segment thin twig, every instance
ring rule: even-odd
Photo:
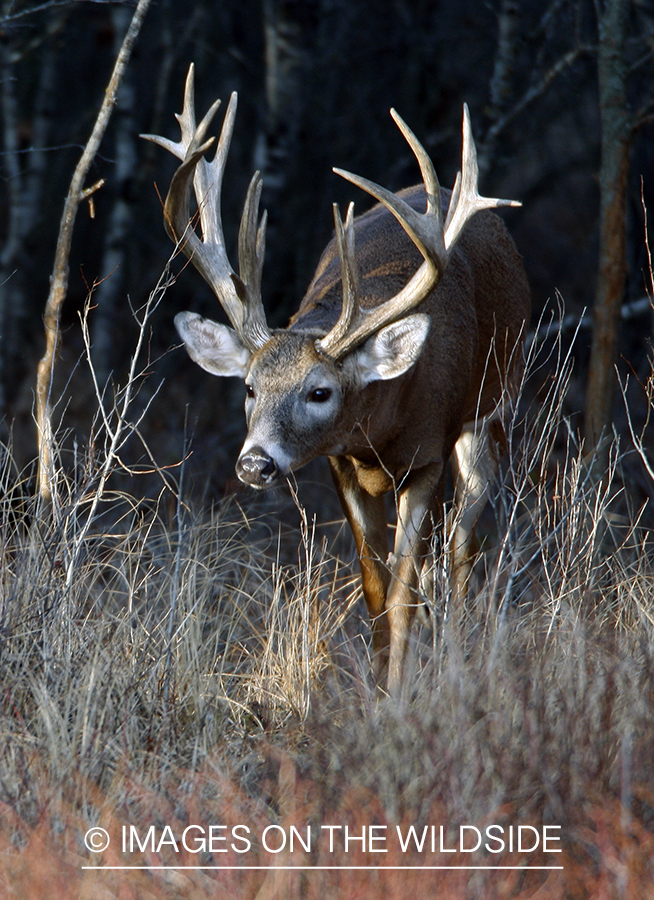
[[[74,224],[78,208],[85,196],[83,184],[106,129],[115,103],[118,90],[132,50],[151,0],[139,0],[116,61],[113,72],[91,134],[73,175],[65,203],[61,221],[49,294],[44,315],[46,346],[44,354],[38,365],[36,387],[36,419],[39,466],[38,489],[41,500],[50,507],[54,503],[55,475],[53,465],[53,433],[51,419],[50,397],[53,377],[59,342],[61,309],[67,293],[69,273],[69,258]]]

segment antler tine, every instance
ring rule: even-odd
[[[177,142],[158,135],[148,134],[140,134],[142,138],[157,144],[170,152],[179,159],[183,160],[187,158],[189,151],[194,152],[198,150],[203,141],[207,131],[221,103],[220,98],[214,102],[198,127],[196,125],[194,106],[194,65],[190,64],[185,85],[183,110],[181,114],[174,114],[180,126],[181,139]],[[215,138],[210,138],[206,144],[205,150],[212,144]]]
[[[316,347],[322,352],[329,356],[333,356],[351,328],[353,323],[360,312],[359,303],[359,294],[358,271],[355,254],[354,215],[354,203],[349,203],[344,226],[338,204],[334,203],[333,208],[336,241],[341,267],[342,291],[343,295],[342,306],[338,321],[325,337],[316,341]]]
[[[239,256],[247,261],[241,265],[241,278],[235,275],[226,252],[220,209],[222,184],[226,161],[233,133],[237,102],[236,92],[231,94],[214,158],[210,163],[203,156],[216,139],[205,139],[220,102],[215,101],[198,126],[195,117],[194,67],[191,63],[186,81],[182,114],[176,114],[182,137],[178,143],[156,135],[141,135],[167,149],[183,161],[174,174],[164,205],[164,223],[168,234],[180,247],[213,290],[242,341],[251,350],[255,350],[268,340],[270,333],[266,324],[261,295],[261,273],[265,243],[265,214],[257,230],[256,222],[261,188],[258,173],[253,177],[244,208],[241,230],[246,236],[239,243]],[[202,237],[197,234],[190,220],[190,191],[192,181],[199,213]],[[252,219],[255,226],[244,225]],[[250,248],[245,246],[248,240],[252,243]]]
[[[395,109],[391,107],[390,114],[411,148],[419,164],[427,197],[427,213],[434,215],[437,219],[442,220],[442,209],[440,185],[433,163],[427,152],[413,132]]]
[[[457,174],[445,225],[444,244],[449,254],[459,238],[467,221],[478,211],[491,208],[508,207],[518,207],[522,204],[518,201],[481,197],[478,192],[478,168],[476,147],[473,139],[468,105],[464,104],[462,129],[463,135],[461,172]]]
[[[364,190],[386,206],[399,222],[426,259],[431,261],[439,268],[444,268],[448,259],[444,243],[440,186],[432,161],[424,148],[415,135],[396,111],[391,108],[391,115],[413,151],[420,167],[427,198],[427,208],[425,214],[420,214],[395,194],[383,187],[369,180],[335,167],[333,171]]]
[[[204,240],[213,245],[221,245],[228,265],[224,243],[221,215],[221,197],[224,172],[233,134],[238,102],[237,92],[232,92],[225,115],[214,158],[211,162],[203,159],[199,162],[195,170],[193,185],[198,204]],[[197,132],[204,132],[211,120],[213,105],[198,127]]]
[[[262,181],[259,171],[255,171],[249,184],[240,225],[238,242],[239,276],[231,275],[237,291],[243,302],[245,312],[244,329],[258,346],[262,346],[270,337],[261,296],[262,273],[265,255],[267,212],[264,211],[259,221],[259,208],[262,189]]]

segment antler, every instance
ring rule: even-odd
[[[237,93],[232,93],[225,116],[214,159],[209,163],[203,156],[216,139],[205,137],[221,101],[216,99],[200,123],[196,126],[194,88],[194,67],[191,63],[186,79],[183,112],[175,115],[182,131],[179,143],[157,135],[140,135],[163,147],[182,160],[172,179],[164,205],[164,225],[168,234],[190,260],[213,290],[242,342],[253,352],[270,338],[261,296],[261,279],[265,250],[266,212],[258,220],[262,184],[259,171],[253,175],[247,193],[240,226],[238,244],[239,276],[233,271],[226,252],[220,209],[221,190],[226,160],[233,132],[237,103]],[[192,181],[199,213],[202,236],[198,236],[190,217],[190,191]]]
[[[424,262],[400,292],[376,308],[364,312],[359,304],[357,269],[354,246],[354,230],[351,206],[344,227],[336,205],[334,210],[337,243],[341,264],[344,297],[341,316],[330,332],[316,342],[317,348],[335,360],[340,359],[379,329],[402,317],[421,303],[441,279],[455,245],[469,219],[479,210],[507,206],[520,206],[520,202],[479,196],[478,190],[478,173],[477,156],[471,128],[468,107],[464,105],[463,126],[462,166],[454,185],[446,220],[443,227],[440,186],[432,162],[423,146],[394,109],[391,114],[417,158],[422,174],[427,200],[427,210],[421,215],[395,194],[369,180],[337,168],[335,172],[360,187],[386,206],[399,222],[423,255]]]

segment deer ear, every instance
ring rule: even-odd
[[[244,347],[235,331],[228,327],[204,318],[197,314],[189,312],[182,312],[175,316],[174,323],[191,359],[211,374],[222,376],[235,376],[244,378],[247,372],[252,353]]]
[[[396,378],[408,370],[417,360],[421,352],[430,328],[430,317],[424,314],[413,314],[382,328],[351,354],[361,386],[377,380],[386,380]]]

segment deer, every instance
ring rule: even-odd
[[[423,183],[396,193],[342,169],[332,170],[372,196],[378,203],[355,219],[351,203],[344,221],[334,204],[334,236],[324,251],[301,304],[285,329],[269,329],[262,299],[262,273],[265,251],[266,213],[259,214],[262,179],[255,171],[245,197],[238,238],[238,275],[229,263],[221,221],[221,189],[236,113],[237,94],[231,95],[212,162],[205,157],[216,138],[206,137],[221,101],[217,100],[196,124],[193,64],[186,79],[179,142],[156,135],[144,135],[180,159],[163,205],[165,232],[206,280],[227,315],[231,328],[187,311],[176,314],[175,326],[191,359],[212,375],[244,378],[247,436],[235,465],[239,480],[258,490],[280,485],[309,460],[326,455],[340,503],[354,537],[372,634],[373,667],[382,690],[396,697],[402,688],[414,612],[421,603],[420,580],[434,531],[443,530],[446,469],[449,460],[456,479],[455,499],[463,506],[452,542],[458,559],[452,566],[465,590],[473,528],[499,463],[503,413],[520,377],[525,324],[530,313],[530,291],[520,254],[500,217],[491,210],[519,202],[479,196],[478,167],[468,108],[464,106],[461,169],[450,192],[441,188],[428,153],[394,109],[390,113],[417,159]],[[395,543],[389,555],[385,495],[393,491],[396,505]],[[191,216],[191,189],[198,211]]]

